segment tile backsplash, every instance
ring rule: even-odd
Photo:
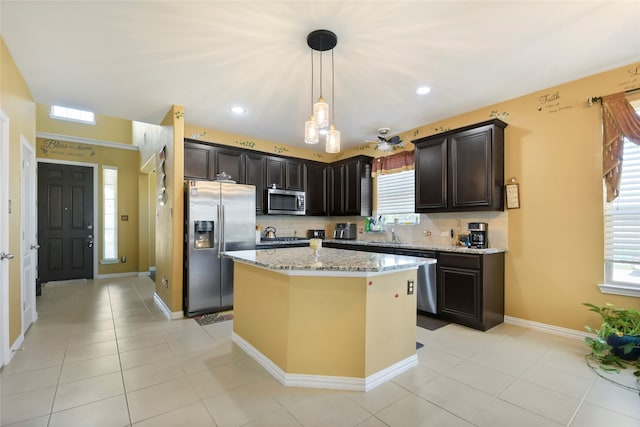
[[[459,222],[462,234],[468,232],[468,222],[484,222],[488,224],[488,242],[490,247],[507,249],[508,239],[508,212],[498,212],[450,213],[420,214],[420,224],[414,225],[387,225],[384,232],[364,233],[365,217],[324,217],[302,216],[281,216],[277,215],[257,216],[257,224],[261,226],[264,234],[265,227],[271,226],[276,228],[278,237],[306,237],[308,229],[324,229],[328,239],[332,239],[335,223],[342,222],[351,222],[357,224],[358,232],[358,240],[376,241],[391,241],[391,228],[395,229],[396,235],[402,243],[412,243],[439,246],[451,246],[450,230],[453,229],[457,234]],[[430,231],[430,236],[425,235],[425,230]]]

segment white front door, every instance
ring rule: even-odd
[[[21,237],[22,285],[22,332],[25,333],[31,324],[37,320],[35,292],[37,274],[38,246],[36,229],[36,171],[35,148],[21,135],[22,174],[21,187],[22,196],[21,213]]]
[[[10,260],[8,233],[9,197],[8,185],[9,175],[8,171],[9,167],[9,117],[0,109],[0,368],[8,363],[10,358],[9,343],[9,315],[8,298],[9,294],[8,287],[8,267]]]

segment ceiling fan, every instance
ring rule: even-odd
[[[403,143],[399,136],[386,137],[386,135],[390,132],[390,128],[380,128],[378,130],[377,141],[366,141],[372,143],[371,146],[378,150],[385,151],[390,151],[395,149],[404,147]]]

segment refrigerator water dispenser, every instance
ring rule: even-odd
[[[214,238],[213,234],[214,228],[214,221],[194,221],[194,246],[196,249],[209,248],[213,247]]]

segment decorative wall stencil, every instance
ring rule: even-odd
[[[255,142],[251,141],[235,141],[236,144],[242,147],[249,148],[255,148],[256,144]]]
[[[176,119],[180,119],[184,116],[184,112],[182,111],[176,111],[175,114]]]
[[[207,132],[205,131],[198,133],[191,134],[190,138],[195,139],[201,138],[205,137]]]
[[[509,113],[508,112],[504,112],[500,113],[496,110],[492,110],[489,116],[491,119],[496,118],[504,121],[505,119],[509,117]]]
[[[618,84],[621,90],[631,90],[636,89],[640,87],[640,62],[631,66],[626,70],[626,74],[624,79]]]
[[[440,126],[435,128],[434,127],[434,131],[438,133],[443,132],[445,132],[451,130],[451,128],[449,127],[446,128],[442,126]]]
[[[92,157],[96,155],[94,146],[79,143],[75,143],[46,139],[41,145],[40,149],[44,157],[59,155],[73,157],[83,158]]]
[[[279,154],[281,154],[290,151],[289,149],[285,147],[275,146],[274,149],[274,153]]]
[[[561,100],[560,91],[556,91],[543,94],[538,97],[538,101],[539,105],[536,111],[542,112],[546,112],[550,114],[557,113],[564,110],[570,109],[573,107],[570,105],[563,105],[563,101]]]

